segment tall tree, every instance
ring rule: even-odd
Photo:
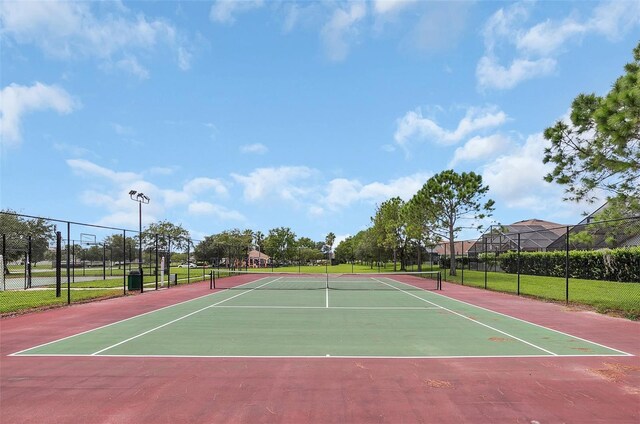
[[[634,61],[625,66],[626,73],[617,79],[608,94],[603,97],[592,94],[580,94],[573,100],[569,122],[559,121],[553,126],[546,129],[544,133],[545,138],[551,142],[551,146],[545,150],[544,163],[551,163],[556,166],[544,179],[549,182],[554,181],[565,186],[566,198],[570,200],[594,200],[597,195],[596,189],[604,190],[609,198],[635,199],[632,206],[639,210],[640,185],[640,42],[633,51]]]
[[[113,235],[106,237],[103,242],[106,246],[108,256],[110,261],[115,262],[125,262],[130,259],[130,255],[134,255],[137,259],[138,252],[136,248],[137,240],[131,237],[127,237],[124,241],[122,234],[113,234]]]
[[[405,270],[404,257],[404,248],[406,241],[406,226],[401,211],[404,206],[404,201],[398,197],[394,197],[384,202],[377,208],[375,216],[372,219],[374,231],[376,235],[378,244],[393,251],[394,271],[397,271],[397,254],[400,253],[401,270]]]
[[[373,228],[371,227],[367,229],[359,232],[354,237],[354,250],[355,258],[366,263],[369,263],[371,268],[373,268],[374,262],[377,258],[377,249],[376,236]]]
[[[190,236],[188,231],[179,224],[174,224],[167,221],[160,221],[160,222],[148,224],[143,232],[143,243],[149,245],[155,244],[155,235],[158,234],[159,249],[167,251],[170,240],[172,250],[186,250],[188,246],[193,246]]]
[[[55,225],[51,224],[45,220],[40,218],[25,218],[18,215],[14,212],[10,210],[0,211],[0,233],[4,234],[7,245],[4,250],[6,255],[4,273],[10,272],[6,266],[9,261],[14,261],[20,259],[26,259],[28,240],[31,236],[31,254],[30,261],[34,263],[43,260],[47,251],[49,246],[49,242],[55,239]]]
[[[408,239],[414,242],[416,246],[418,254],[418,270],[422,271],[422,260],[421,255],[423,247],[436,245],[441,242],[441,237],[434,231],[433,212],[434,207],[431,201],[431,199],[416,195],[406,203],[402,209],[402,213],[403,219],[406,224],[406,231]]]
[[[356,240],[354,236],[350,236],[341,241],[335,249],[335,257],[338,263],[346,263],[354,261],[355,257],[355,244]]]
[[[482,185],[482,177],[472,172],[459,174],[452,170],[445,170],[429,179],[414,197],[416,203],[424,209],[426,223],[434,237],[439,237],[448,241],[449,245],[451,275],[456,275],[455,256],[455,236],[462,228],[460,221],[464,220],[468,222],[467,228],[481,228],[477,221],[492,215],[494,200],[489,200],[482,204],[482,200],[490,188]]]
[[[296,235],[289,227],[279,227],[270,230],[268,235],[264,241],[266,253],[278,261],[281,262],[291,259],[295,257],[296,243]]]

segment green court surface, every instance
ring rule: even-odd
[[[453,299],[431,290],[422,290],[388,277],[372,277],[362,281],[348,281],[344,287],[328,286],[320,277],[307,277],[297,282],[294,277],[263,277],[243,285],[240,290],[224,290],[19,352],[13,355],[128,356],[247,357],[494,357],[527,356],[605,356],[628,355],[624,352]]]

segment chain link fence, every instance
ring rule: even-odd
[[[193,246],[198,242],[190,239],[172,240],[168,235],[150,234],[125,229],[60,220],[4,212],[0,212],[0,261],[3,271],[0,278],[0,314],[11,314],[24,310],[49,307],[121,296],[168,288],[173,285],[207,280],[212,267],[200,266],[195,269],[183,266],[181,255],[183,246]]]
[[[440,267],[445,270],[445,280],[461,284],[574,304],[587,305],[601,312],[617,312],[634,319],[640,318],[640,216],[612,220],[600,221],[587,220],[577,225],[557,227],[530,222],[520,224],[492,226],[476,240],[456,242],[455,275],[450,272],[450,256],[444,254],[439,257]]]

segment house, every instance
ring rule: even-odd
[[[520,250],[534,252],[539,251],[556,250],[549,247],[566,233],[566,226],[553,222],[537,219],[527,219],[507,225],[494,225],[478,239],[474,245],[469,249],[468,253],[474,256],[481,253],[502,252],[518,250],[518,245],[520,246]]]
[[[456,241],[455,240],[454,245],[455,255],[466,255],[476,242],[475,238],[470,240]],[[434,247],[432,252],[438,255],[450,255],[450,249],[449,242],[441,242]]]
[[[633,211],[622,209],[614,210],[612,214],[610,209],[618,206],[607,202],[588,215],[577,224],[569,227],[569,249],[584,250],[640,246],[640,216],[632,216]],[[566,228],[564,233],[550,246],[550,250],[566,250]],[[612,215],[618,218],[611,219]]]
[[[267,267],[270,263],[271,257],[263,253],[258,250],[253,249],[249,251],[248,256],[248,267],[255,268],[263,268]]]

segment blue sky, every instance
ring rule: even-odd
[[[185,2],[64,2],[4,1],[0,3],[1,155],[0,207],[24,213],[137,229],[137,205],[128,198],[129,189],[141,190],[152,199],[144,208],[144,224],[161,219],[181,224],[197,238],[235,227],[264,231],[285,225],[299,235],[321,241],[330,230],[341,238],[367,227],[378,203],[396,195],[408,200],[432,174],[448,169],[481,173],[497,206],[492,221],[507,223],[532,217],[570,224],[595,207],[562,202],[562,188],[541,180],[550,167],[543,164],[543,130],[565,116],[578,92],[606,93],[632,56],[631,51],[640,38],[640,2],[438,2],[389,0],[366,2],[189,1]]]

